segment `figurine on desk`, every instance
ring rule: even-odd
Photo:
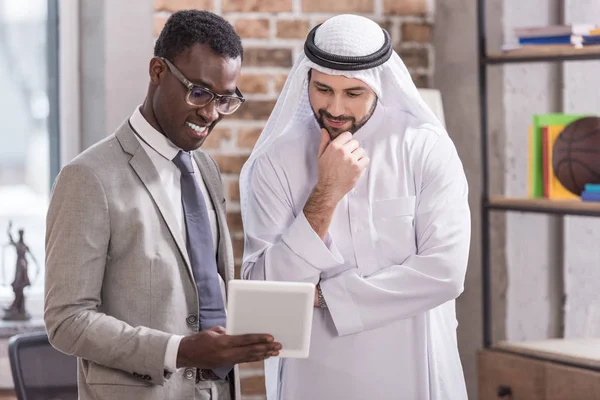
[[[24,289],[31,284],[28,273],[28,268],[27,253],[31,258],[39,271],[39,265],[29,248],[24,241],[24,229],[18,230],[19,239],[16,243],[11,235],[12,225],[11,221],[8,228],[9,244],[6,246],[14,246],[17,252],[17,256],[14,281],[12,283],[15,298],[10,307],[5,309],[4,320],[23,321],[32,318],[25,308],[25,302]],[[2,265],[3,270],[4,275],[4,265]]]

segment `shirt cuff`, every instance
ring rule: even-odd
[[[282,241],[297,255],[310,265],[319,270],[323,271],[338,267],[344,263],[344,260],[328,232],[325,238],[325,243],[316,233],[302,212],[296,218],[290,227],[282,237]]]
[[[169,339],[167,343],[166,351],[165,356],[165,368],[168,372],[173,373],[177,370],[177,358],[179,347],[180,341],[182,340],[183,336],[176,335],[172,335]]]
[[[363,323],[360,316],[360,312],[347,288],[350,279],[360,279],[357,274],[356,270],[348,270],[337,276],[330,279],[322,280],[319,284],[326,304],[339,337],[359,332],[363,330]]]

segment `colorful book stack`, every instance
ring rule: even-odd
[[[515,28],[514,32],[517,39],[517,43],[508,43],[503,46],[504,51],[514,50],[524,46],[542,46],[563,45],[580,47],[586,45],[600,44],[600,37],[597,33],[600,27],[596,24],[573,24],[569,25],[558,25],[531,27],[525,27]]]
[[[583,193],[582,191],[581,199],[584,201],[596,202],[600,202],[600,184],[586,184]]]
[[[552,165],[552,155],[554,143],[566,125],[586,115],[570,114],[553,113],[549,114],[538,114],[533,116],[532,125],[529,126],[529,151],[528,174],[529,180],[528,185],[530,198],[565,199],[577,199],[581,197],[574,194],[567,190],[555,176]]]
[[[582,36],[582,44],[585,45],[600,45],[600,29],[593,29],[589,31],[589,34],[585,35]]]

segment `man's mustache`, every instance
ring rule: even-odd
[[[341,116],[335,117],[326,111],[324,110],[319,110],[319,114],[321,118],[326,117],[326,118],[336,122],[351,121],[355,119],[352,117]]]

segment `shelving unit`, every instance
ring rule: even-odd
[[[510,63],[553,62],[588,60],[600,60],[600,46],[586,46],[579,48],[571,46],[560,46],[526,47],[504,52],[487,53],[485,23],[485,0],[478,0],[478,27],[479,87],[481,130],[482,182],[482,217],[482,253],[483,303],[484,347],[489,349],[492,345],[491,328],[491,292],[490,221],[489,214],[493,211],[513,211],[562,215],[574,215],[600,217],[600,203],[592,203],[575,200],[566,200],[562,201],[545,199],[509,198],[489,195],[488,140],[488,106],[487,69],[491,66]]]
[[[600,340],[589,343],[571,339],[550,339],[545,341],[516,343],[504,342],[492,343],[492,314],[490,220],[490,212],[522,212],[564,216],[569,215],[600,217],[600,203],[585,202],[578,200],[558,200],[502,197],[489,195],[488,138],[488,106],[487,69],[491,66],[513,63],[562,62],[586,60],[600,60],[600,46],[587,46],[579,48],[568,46],[523,47],[505,52],[487,53],[485,22],[485,0],[477,0],[478,55],[482,171],[481,218],[483,306],[483,330],[484,348],[478,355],[479,390],[480,400],[507,398],[547,400],[566,399],[574,400],[591,399],[590,393],[600,393],[600,351],[595,351],[600,345]]]

